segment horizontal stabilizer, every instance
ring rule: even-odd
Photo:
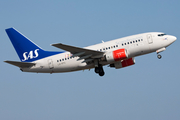
[[[23,62],[13,61],[3,61],[5,62],[16,66],[22,68],[27,68],[32,66],[36,64],[34,63]]]

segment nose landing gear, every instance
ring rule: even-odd
[[[163,57],[158,53],[165,51],[167,49],[164,47],[160,49],[159,49],[156,51],[158,59],[161,59]]]
[[[163,57],[159,54],[157,55],[158,59],[161,59]]]

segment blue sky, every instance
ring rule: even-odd
[[[90,120],[117,120],[121,119],[126,120],[167,120],[171,119],[176,120],[180,120],[180,62],[179,48],[180,14],[180,1],[176,0],[153,0],[149,1],[137,0],[122,1],[116,0],[111,1],[103,0],[93,0],[89,1],[85,0],[54,0],[50,1],[46,0],[33,0],[29,1],[19,0],[13,1],[8,0],[4,1],[0,1],[0,42],[1,46],[0,49],[1,53],[0,62],[1,68],[0,73],[1,77],[0,82],[0,120],[18,120],[22,119],[31,120]],[[19,59],[12,45],[5,32],[5,28],[14,27],[40,46],[46,50],[63,51],[49,45],[55,43],[62,43],[82,47],[99,43],[103,40],[107,41],[135,34],[147,32],[162,32],[178,37],[177,41],[167,48],[167,50],[161,53],[162,59],[157,59],[156,52],[136,58],[136,65],[125,68],[116,70],[105,66],[104,69],[106,73],[104,77],[100,77],[92,70],[88,70],[69,73],[48,74],[26,73],[21,72],[18,68],[4,63],[5,60],[13,60],[18,61]]]

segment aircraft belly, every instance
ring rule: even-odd
[[[68,72],[80,70],[86,69],[89,65],[85,64],[87,63],[82,63],[83,60],[77,61],[76,60],[72,62],[64,62],[63,64],[63,62],[59,64],[58,65],[58,66],[54,68],[54,72]]]

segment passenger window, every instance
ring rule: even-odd
[[[105,50],[105,48],[102,49]]]
[[[140,38],[138,41],[140,42]]]
[[[123,44],[122,45],[123,47]]]
[[[56,61],[59,62],[59,60]]]
[[[132,44],[132,40],[130,43]]]
[[[115,46],[118,47],[118,45]]]
[[[129,42],[128,43],[129,45]]]
[[[137,43],[137,40],[136,41]]]
[[[61,58],[59,61],[61,62]]]
[[[135,41],[132,42],[135,43]]]
[[[61,60],[64,61],[64,59]]]
[[[125,43],[124,43],[125,45],[127,44]]]
[[[143,39],[140,40],[143,41]]]
[[[114,47],[115,49],[115,46]]]
[[[109,48],[110,50],[110,47]]]
[[[107,47],[106,50],[108,49]]]

